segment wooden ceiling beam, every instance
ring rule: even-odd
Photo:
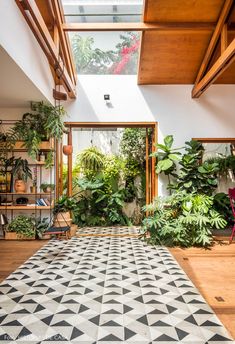
[[[208,66],[213,53],[217,43],[219,39],[225,23],[228,17],[234,3],[234,1],[232,0],[226,0],[223,7],[219,18],[214,31],[206,52],[202,62],[198,73],[195,82],[195,86],[193,87],[196,87],[202,78]],[[194,90],[193,93],[194,95]]]
[[[31,29],[34,35],[45,54],[51,67],[54,69],[55,73],[65,88],[70,98],[76,98],[75,84],[72,81],[61,58],[60,59],[58,48],[54,42],[48,29],[38,8],[34,0],[15,0],[18,6]]]
[[[55,17],[55,21],[57,25],[60,44],[61,49],[63,52],[63,54],[65,61],[66,66],[70,76],[74,83],[76,83],[77,77],[77,75],[72,55],[71,47],[70,44],[69,39],[66,32],[63,31],[62,26],[64,22],[62,6],[60,0],[51,0],[51,4],[54,12]]]
[[[234,39],[221,55],[218,59],[198,84],[195,85],[192,92],[192,96],[193,98],[197,98],[218,78],[231,64],[231,63],[235,61],[235,39]]]
[[[127,23],[64,23],[62,26],[63,30],[67,32],[76,31],[135,31],[164,31],[179,30],[177,31],[184,30],[202,31],[201,30],[207,31],[211,31],[215,29],[215,23],[198,23],[192,22],[170,23],[148,23],[140,22],[134,23],[131,22]]]

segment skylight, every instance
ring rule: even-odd
[[[70,38],[76,67],[78,74],[112,74],[116,75],[123,74],[137,74],[137,69],[140,40],[140,34],[136,32],[79,32],[77,33],[70,33]]]
[[[79,22],[77,23],[88,22],[94,23],[97,22],[136,22],[140,21],[142,13],[143,0],[62,0],[65,16],[66,22]]]

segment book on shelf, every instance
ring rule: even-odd
[[[41,206],[51,206],[51,202],[46,198],[41,198],[36,200],[36,205]]]

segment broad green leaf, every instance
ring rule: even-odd
[[[167,148],[171,148],[174,140],[173,137],[173,135],[169,135],[164,138],[164,142]]]
[[[164,152],[168,152],[169,151],[168,147],[164,146],[166,145],[160,144],[156,144],[156,147],[163,150]]]
[[[179,161],[181,159],[180,155],[175,153],[176,154],[169,154],[168,158],[173,161]]]
[[[184,183],[184,187],[186,188],[190,188],[192,185],[192,181],[191,181],[187,183]]]
[[[164,159],[166,160],[162,160],[158,162],[156,169],[156,173],[160,173],[161,171],[165,171],[172,167],[173,163],[173,161],[169,159]]]

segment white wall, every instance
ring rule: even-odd
[[[0,0],[0,44],[23,71],[27,76],[50,102],[54,103],[52,91],[54,86],[54,83],[47,60],[29,27],[14,0]]]
[[[173,134],[175,139],[175,146],[182,146],[184,142],[194,137],[235,137],[235,85],[218,85],[212,86],[198,99],[192,99],[191,96],[192,85],[172,85],[138,86],[136,80],[136,76],[79,76],[78,92],[78,97],[76,101],[72,102],[68,102],[65,106],[69,114],[68,121],[84,122],[149,122],[157,121],[159,125],[159,143],[167,134]],[[113,108],[107,107],[103,98],[104,94],[110,94]],[[164,187],[160,180],[159,187],[160,193],[164,193]]]

